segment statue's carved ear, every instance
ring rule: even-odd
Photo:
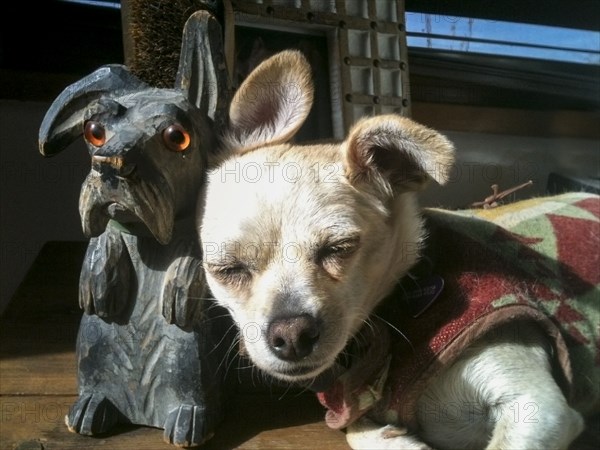
[[[229,112],[230,129],[226,139],[228,146],[238,152],[243,152],[261,146],[286,142],[296,133],[310,112],[313,99],[313,88],[310,65],[299,51],[290,51],[281,52],[262,62],[246,79],[237,91],[232,101]]]
[[[448,180],[451,167],[454,161],[454,147],[449,140],[437,132],[407,118],[395,115],[384,115],[361,120],[351,130],[343,146],[346,164],[346,174],[351,183],[356,183],[377,181],[384,184],[387,189],[396,192],[422,189],[431,178],[442,185]]]
[[[224,126],[226,122],[229,91],[229,82],[224,53],[221,27],[216,18],[206,11],[200,10],[192,14],[186,22],[183,33],[181,52],[175,87],[185,93],[189,102],[199,108],[219,126]]]
[[[82,134],[84,113],[89,104],[103,95],[115,95],[143,89],[147,86],[131,73],[125,66],[113,64],[104,66],[74,83],[63,90],[59,96],[55,99],[45,115],[39,130],[39,150],[45,156],[53,156],[61,151]]]

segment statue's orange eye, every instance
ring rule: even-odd
[[[84,136],[85,140],[94,146],[99,147],[103,145],[106,141],[106,132],[104,127],[99,123],[95,121],[90,120],[85,123],[84,128]]]
[[[181,126],[177,124],[173,124],[165,129],[162,134],[163,140],[168,149],[172,151],[179,152],[186,150],[189,147],[191,140],[189,133]]]

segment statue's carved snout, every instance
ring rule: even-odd
[[[130,163],[126,162],[124,158],[119,156],[107,156],[94,155],[92,158],[92,164],[101,172],[103,166],[108,166],[116,170],[117,176],[121,177],[126,178],[130,176],[134,173],[136,166],[134,163]]]

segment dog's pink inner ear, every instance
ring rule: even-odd
[[[347,174],[350,181],[356,182],[360,180],[374,182],[381,181],[385,190],[399,191],[418,190],[423,188],[431,178],[441,184],[448,180],[450,168],[454,160],[454,148],[450,141],[440,134],[405,117],[394,115],[386,115],[362,119],[350,131],[348,139],[343,147],[347,165]]]
[[[290,139],[301,126],[311,109],[313,98],[313,90],[310,66],[302,54],[296,51],[284,51],[268,59],[259,65],[246,79],[235,94],[230,107],[230,129],[225,138],[229,145],[242,152],[264,145],[270,145],[284,142]]]
[[[394,188],[398,188],[403,187],[409,189],[417,189],[428,181],[428,176],[416,161],[411,158],[409,154],[396,146],[390,148],[379,145],[371,145],[364,143],[357,143],[350,150],[348,156],[352,167],[350,175],[353,181],[373,181],[374,177],[381,176]]]
[[[261,124],[265,124],[272,123],[277,113],[277,108],[275,102],[271,101],[267,101],[259,106],[254,112],[252,120],[254,123]]]
[[[274,123],[279,110],[277,101],[274,99],[265,98],[263,101],[249,104],[242,109],[231,110],[237,114],[231,114],[231,123],[240,134],[249,134],[257,129],[261,127],[270,126]]]

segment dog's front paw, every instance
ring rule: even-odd
[[[162,308],[163,314],[168,323],[176,324],[181,327],[185,327],[193,324],[201,317],[206,286],[202,269],[202,264],[199,259],[191,256],[177,257],[171,264],[165,274],[162,296]]]
[[[104,433],[113,427],[119,420],[120,414],[117,408],[102,394],[89,394],[81,395],[75,403],[71,407],[65,418],[65,422],[69,430],[72,432],[84,435],[94,435]]]
[[[380,435],[383,440],[388,442],[390,445],[384,448],[397,449],[426,450],[432,450],[430,446],[421,441],[415,436],[409,434],[407,429],[398,427],[391,425],[386,425],[379,430]]]
[[[365,449],[412,450],[432,450],[430,446],[423,442],[416,436],[409,434],[406,428],[390,425],[383,426],[363,417],[348,427],[347,436],[347,440],[352,449]]]
[[[213,433],[210,418],[206,415],[203,407],[190,405],[182,405],[170,411],[165,423],[163,438],[166,442],[182,447],[191,447],[198,446],[202,444],[212,437]]]
[[[80,276],[79,293],[80,306],[88,314],[95,314],[103,318],[114,318],[121,314],[127,305],[129,300],[133,269],[126,247],[119,233],[108,229],[104,234],[90,240],[86,253]]]

